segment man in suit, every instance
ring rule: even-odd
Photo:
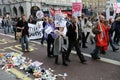
[[[78,18],[77,17],[73,17],[72,19],[72,23],[69,25],[67,33],[69,44],[66,56],[66,60],[69,61],[71,60],[69,59],[70,53],[73,47],[75,47],[75,48],[77,52],[78,57],[79,56],[81,63],[85,63],[86,61],[82,53],[81,54],[80,45],[79,46],[80,42],[79,44],[81,37],[81,29],[79,25],[78,24]]]

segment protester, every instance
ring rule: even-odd
[[[120,35],[120,17],[117,17],[114,23],[114,29],[115,33],[114,38],[114,43],[118,45],[119,43],[120,37],[119,33]]]
[[[13,22],[10,16],[7,17],[8,25],[7,23],[8,27],[8,33],[13,33]]]
[[[87,19],[85,18],[85,14],[82,14],[80,24],[81,22],[82,35],[82,48],[87,48],[86,43],[85,39],[86,41],[86,33],[85,35],[86,31],[85,27],[86,25]]]
[[[81,52],[79,44],[81,37],[81,30],[79,25],[78,24],[78,18],[77,17],[73,17],[72,24],[70,24],[70,27],[69,25],[67,33],[69,44],[67,52],[66,59],[68,61],[70,61],[69,57],[72,49],[74,46],[77,52],[77,56],[78,55],[81,62],[81,63],[85,63],[86,61],[82,53]]]
[[[16,26],[17,26],[17,32],[21,32],[22,34],[21,38],[20,39],[22,51],[25,52],[26,49],[29,53],[29,38],[28,40],[29,35],[28,28],[29,30],[28,23],[26,20],[26,16],[24,15],[22,15],[21,20],[19,20]],[[25,45],[24,46],[24,44],[25,44]]]
[[[92,31],[93,27],[92,20],[91,22],[91,17],[89,16],[86,24],[86,28],[85,26],[87,33],[85,38],[85,42],[87,42],[88,36],[90,39],[92,45],[94,42],[94,38],[95,36]]]
[[[15,40],[17,40],[16,35],[17,29],[16,25],[19,20],[20,19],[16,16],[13,21],[13,28]]]
[[[2,26],[4,29],[4,34],[7,34],[8,32],[8,28],[7,24],[8,24],[6,17],[7,16],[4,16],[2,22]]]
[[[101,49],[100,53],[102,54],[106,54],[106,50],[108,49],[109,41],[110,43],[109,38],[109,32],[110,28],[108,20],[106,20],[104,21],[105,29],[105,33],[106,37],[105,35],[106,39],[105,37],[106,41],[106,45]]]
[[[36,24],[36,22],[33,17],[34,16],[30,15],[28,21],[29,22],[27,23]]]
[[[68,45],[67,41],[68,43],[66,35],[67,28],[66,25],[67,21],[64,20],[64,17],[62,20],[58,22],[58,25],[61,24],[63,25],[57,26],[56,24],[55,26],[56,28],[54,32],[55,32],[55,35],[54,48],[55,62],[55,64],[59,64],[58,59],[58,58],[61,52],[62,54],[62,58],[63,64],[64,66],[68,66],[68,64],[66,62],[65,57],[68,46]]]
[[[109,41],[110,45],[112,48],[113,52],[117,51],[118,49],[119,51],[119,48],[115,48],[117,47],[113,44],[112,36],[113,38],[114,27],[114,23],[112,18],[110,18],[109,21],[110,30],[109,31]]]
[[[95,48],[91,54],[91,57],[96,60],[96,59],[100,59],[99,54],[99,52],[102,50],[100,49],[105,50],[106,50],[106,46],[108,45],[108,41],[107,36],[108,36],[105,31],[106,31],[106,28],[104,24],[104,18],[105,20],[104,16],[100,15],[99,17],[99,21],[97,22],[95,28],[94,26],[93,32],[96,36],[95,35],[96,43]]]
[[[44,36],[44,29],[47,22],[48,24],[48,16],[45,16],[43,19],[43,30],[42,31],[43,35],[41,39],[41,44],[43,45],[45,39]]]
[[[54,41],[55,33],[54,35],[55,25],[53,19],[54,18],[49,18],[48,21],[48,23],[46,23],[45,28],[45,34],[47,34],[43,37],[46,37],[47,43],[47,56],[49,57],[53,57],[54,56],[53,53],[54,45]],[[49,31],[50,29],[50,33]]]

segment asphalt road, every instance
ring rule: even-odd
[[[66,80],[120,80],[120,75],[119,77],[120,71],[120,66],[112,64],[98,60],[96,61],[93,60],[89,57],[85,57],[87,60],[87,64],[81,64],[79,58],[78,60],[78,56],[75,54],[71,54],[70,58],[71,60],[71,61],[67,67],[62,65],[61,56],[59,58],[60,60],[59,61],[60,65],[58,65],[54,64],[54,58],[48,58],[46,55],[47,51],[46,53],[46,47],[42,45],[40,45],[40,41],[39,41],[35,43],[31,42],[31,46],[35,49],[34,50],[28,53],[26,53],[23,55],[33,60],[34,61],[38,61],[43,62],[43,66],[41,67],[47,68],[45,69],[51,68],[56,71],[54,72],[57,74],[62,73],[60,74],[67,73],[68,75]],[[0,33],[0,39],[4,39],[6,41],[7,39],[7,43],[6,44],[2,44],[4,41],[0,43],[0,49],[5,49],[4,51],[8,52],[9,51],[16,51],[21,52],[21,49],[20,49],[14,46],[19,45],[19,41],[14,41],[14,39],[8,36],[4,35],[1,35]],[[103,57],[107,59],[118,61],[120,61],[119,57],[120,57],[119,51],[115,53],[116,52],[112,52],[112,50],[110,49],[108,50],[106,55],[100,55]],[[89,48],[83,49],[82,47],[82,52],[87,53],[85,54],[89,54],[94,48],[94,45],[89,44],[89,41],[87,44]],[[11,46],[15,49],[11,49],[7,47],[11,47]],[[63,80],[62,78],[58,78],[57,80]],[[2,80],[6,80],[4,79],[2,79],[0,75],[0,79]]]

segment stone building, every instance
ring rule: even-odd
[[[2,16],[6,14],[9,14],[13,17],[17,16],[19,17],[23,14],[25,14],[27,17],[28,18],[30,14],[34,14],[35,16],[36,11],[39,10],[48,11],[49,7],[53,7],[55,9],[59,9],[61,6],[63,10],[66,10],[71,9],[72,3],[73,2],[76,0],[0,0],[0,16]]]
[[[97,9],[99,11],[104,12],[106,9],[106,0],[82,0],[83,6],[85,8],[94,10]]]

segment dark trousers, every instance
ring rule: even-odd
[[[50,34],[49,33],[47,40],[47,55],[49,58],[52,54],[53,55],[54,44],[54,40]]]
[[[119,31],[115,31],[114,39],[114,43],[117,44],[119,43],[120,37],[120,32]]]
[[[16,35],[17,30],[14,25],[13,31],[14,29],[14,34],[15,40],[17,40]]]
[[[103,47],[95,46],[95,48],[91,54],[94,55],[95,58],[98,57],[100,56],[98,55],[100,52],[102,48]]]
[[[113,35],[109,34],[109,43],[113,50],[116,49],[113,43],[112,36]]]
[[[86,33],[82,32],[82,47],[86,46],[86,39],[85,34]]]
[[[62,58],[63,64],[66,64],[66,59],[65,61],[66,53],[67,52],[61,52],[62,54]],[[55,58],[55,63],[58,64],[58,57],[60,56],[56,55]]]
[[[44,35],[45,31],[44,30],[42,31],[43,35],[41,39],[41,44],[43,44],[45,39],[44,40]]]
[[[81,62],[85,60],[85,59],[82,53],[81,52],[79,44],[79,40],[74,41],[70,41],[69,39],[69,44],[66,56],[66,59],[69,59],[70,54],[73,47],[75,47],[75,48],[77,52],[77,54],[79,58],[81,61]]]
[[[90,32],[87,32],[86,36],[85,37],[85,43],[86,43],[89,36]]]

